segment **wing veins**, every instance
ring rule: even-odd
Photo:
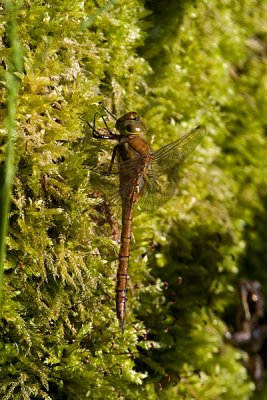
[[[206,130],[204,125],[200,125],[189,132],[177,140],[165,146],[154,152],[154,159],[156,160],[162,157],[167,157],[171,151],[175,148],[179,148],[180,147],[182,148],[187,141],[188,139],[188,146],[191,142],[191,148],[189,152],[185,155],[190,154],[190,153],[197,145],[201,140],[205,134]]]

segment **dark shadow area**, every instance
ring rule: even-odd
[[[262,292],[266,300],[267,298],[267,197],[264,197],[262,201],[263,209],[261,212],[256,212],[255,215],[254,220],[252,224],[247,225],[244,236],[246,243],[246,250],[240,259],[240,275],[248,279],[260,281],[262,288]]]
[[[240,275],[234,275],[221,267],[226,254],[231,254],[231,248],[234,243],[234,238],[221,227],[201,225],[196,227],[192,230],[185,222],[179,221],[170,229],[168,237],[168,245],[162,245],[154,243],[149,255],[149,263],[153,272],[151,285],[159,278],[163,282],[162,289],[141,295],[140,302],[143,306],[138,312],[140,319],[144,321],[148,332],[146,338],[151,344],[149,349],[139,349],[141,355],[136,361],[137,369],[141,371],[149,371],[149,376],[154,382],[158,382],[159,388],[177,383],[180,378],[179,372],[184,363],[197,365],[192,358],[197,352],[198,346],[206,346],[205,337],[202,344],[193,340],[191,333],[194,328],[194,314],[203,313],[203,321],[202,330],[209,321],[209,315],[217,315],[224,320],[230,330],[224,340],[248,353],[248,360],[245,366],[259,393],[264,389],[264,381],[267,362],[267,317],[266,313],[267,273],[266,265],[267,261],[267,199],[264,199],[264,211],[255,214],[253,223],[247,226],[245,231],[246,251],[238,261],[240,266]],[[165,262],[163,267],[158,266],[157,259],[159,254],[163,255]],[[229,282],[237,289],[234,293],[229,288]],[[160,343],[161,347],[157,350],[152,343]]]
[[[244,237],[246,244],[246,249],[239,259],[240,270],[238,278],[241,278],[240,282],[235,282],[236,292],[232,302],[227,309],[224,315],[224,320],[229,328],[228,338],[230,343],[248,353],[249,357],[245,365],[250,375],[256,386],[258,394],[263,388],[267,365],[267,314],[266,309],[267,287],[267,199],[265,196],[262,200],[263,209],[255,213],[254,219],[252,223],[247,225],[245,230]]]
[[[148,330],[147,341],[162,343],[160,350],[152,347],[148,350],[140,349],[141,356],[137,361],[138,370],[149,371],[149,377],[153,376],[161,385],[169,384],[175,384],[183,363],[197,365],[192,358],[201,344],[192,339],[191,332],[194,328],[195,314],[203,313],[203,326],[209,323],[209,315],[214,314],[220,315],[230,294],[226,288],[230,278],[228,273],[220,268],[228,248],[233,245],[233,238],[228,233],[223,231],[223,227],[199,225],[192,230],[185,221],[178,221],[170,230],[168,237],[168,244],[163,247],[155,244],[154,249],[149,256],[149,263],[152,268],[155,281],[158,277],[164,283],[161,291],[143,294],[140,299],[142,307],[139,311],[139,318],[143,320]],[[161,253],[166,261],[164,267],[157,266],[157,253]],[[205,347],[205,337],[202,343]]]
[[[148,35],[144,45],[140,52],[143,57],[147,59],[155,72],[160,71],[163,65],[168,64],[168,54],[171,50],[174,38],[177,38],[177,32],[183,21],[184,15],[186,8],[191,4],[196,2],[191,0],[179,1],[175,0],[171,1],[161,0],[158,1],[148,0],[144,2],[147,10],[151,11],[151,14],[145,19],[148,25],[147,34]]]

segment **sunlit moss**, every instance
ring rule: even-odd
[[[137,399],[182,399],[247,399],[253,394],[253,385],[248,379],[241,361],[245,356],[224,343],[226,327],[222,321],[223,312],[233,301],[235,284],[249,247],[248,238],[261,243],[258,234],[246,229],[255,226],[255,217],[263,213],[266,194],[266,175],[262,166],[266,164],[266,71],[264,64],[266,57],[265,8],[263,1],[234,2],[229,1],[177,2],[129,0],[75,2],[37,1],[21,2],[18,17],[19,37],[25,51],[24,70],[18,74],[21,86],[17,113],[16,174],[4,285],[5,294],[1,332],[0,353],[1,357],[0,392],[4,399]],[[90,169],[99,158],[108,160],[113,149],[110,143],[93,140],[79,117],[92,121],[100,100],[117,115],[134,109],[144,116],[153,146],[158,149],[200,123],[207,126],[207,135],[181,173],[178,195],[154,215],[137,214],[135,218],[130,272],[132,284],[138,286],[128,303],[125,335],[120,332],[115,313],[114,292],[118,246],[110,235],[119,216],[118,208],[110,211],[108,199],[100,197],[98,182],[90,181]],[[1,68],[5,67],[6,52],[5,27],[8,16],[0,13],[0,30],[3,34],[0,49]],[[1,116],[5,116],[5,94],[1,94]]]

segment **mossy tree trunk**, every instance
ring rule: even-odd
[[[266,208],[266,97],[266,4],[263,0],[195,2],[123,0],[73,2],[67,1],[45,1],[19,1],[17,16],[17,38],[24,50],[24,70],[15,72],[21,88],[17,96],[15,159],[16,171],[9,222],[3,291],[0,352],[0,392],[3,399],[182,399],[249,399],[253,394],[253,387],[241,362],[246,356],[224,342],[226,327],[222,320],[224,311],[236,301],[234,287],[251,255],[251,234],[256,244],[260,243],[264,224],[257,230],[255,220]],[[114,293],[118,251],[118,245],[114,238],[120,215],[119,207],[110,209],[108,198],[101,194],[98,183],[90,179],[90,169],[99,159],[109,161],[112,150],[111,144],[93,140],[80,117],[92,122],[100,100],[119,117],[125,111],[137,110],[144,118],[153,147],[157,148],[174,140],[194,126],[205,123],[208,135],[181,172],[178,195],[154,215],[137,214],[134,219],[132,254],[130,262],[131,281],[138,286],[133,297],[129,296],[125,334],[121,333],[116,317]],[[0,5],[1,117],[5,120],[7,99],[6,71],[10,54],[16,55],[16,47],[6,39],[10,16],[6,8]],[[1,129],[1,164],[7,155],[5,125]],[[254,277],[266,282],[267,275],[261,272]],[[261,263],[260,251],[255,266]]]

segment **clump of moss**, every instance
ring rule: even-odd
[[[0,390],[4,399],[84,399],[177,398],[249,398],[253,390],[241,362],[245,355],[231,348],[223,339],[226,328],[222,320],[224,310],[232,303],[242,257],[246,254],[247,230],[264,207],[266,177],[262,170],[266,156],[264,130],[266,126],[265,69],[264,3],[200,2],[170,3],[135,0],[102,1],[75,3],[63,2],[22,2],[17,14],[18,36],[24,49],[24,70],[16,75],[20,82],[17,113],[16,174],[11,209],[2,316]],[[154,215],[136,215],[134,221],[134,240],[130,265],[131,280],[139,285],[134,297],[129,298],[126,329],[123,336],[115,318],[114,293],[118,245],[112,238],[112,224],[119,216],[119,209],[109,210],[107,199],[100,195],[99,186],[90,180],[90,166],[96,165],[99,157],[109,159],[112,151],[110,144],[93,140],[79,117],[92,121],[100,100],[116,114],[135,110],[144,116],[153,146],[157,148],[174,140],[181,134],[203,122],[207,128],[207,136],[181,172],[178,195]],[[2,70],[6,64],[8,50],[5,40],[8,13],[2,13],[0,19],[1,38],[0,53]],[[4,118],[7,93],[3,90],[1,97],[1,114]]]

